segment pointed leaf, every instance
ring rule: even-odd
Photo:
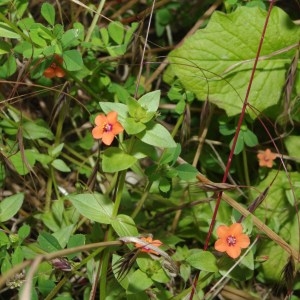
[[[41,8],[41,13],[44,18],[50,25],[54,26],[55,20],[55,10],[53,6],[49,3],[46,2],[45,4],[44,2]]]
[[[150,92],[142,96],[138,101],[139,104],[149,112],[156,112],[158,108],[160,100],[160,96],[161,94],[160,90],[155,90],[157,91]]]
[[[204,271],[213,272],[217,272],[218,270],[217,264],[216,263],[216,259],[214,255],[209,252],[200,250],[200,251],[191,255],[187,257],[186,261],[193,267],[200,270]]]
[[[138,138],[145,143],[155,146],[163,148],[175,148],[176,144],[171,135],[166,128],[159,124],[152,122],[151,122],[147,124],[147,129],[144,131],[138,134],[137,135]]]
[[[63,53],[63,65],[66,70],[71,71],[78,71],[82,69],[83,67],[83,61],[80,52],[79,52],[76,50],[68,50]]]
[[[94,193],[95,194],[88,194],[68,195],[67,198],[82,215],[91,220],[104,224],[111,224],[111,218],[113,207],[112,201],[103,195]]]
[[[116,172],[127,169],[134,165],[136,163],[137,159],[135,157],[125,153],[120,149],[115,147],[110,147],[104,151],[103,156],[102,167],[104,172],[112,172],[110,173]]]
[[[123,214],[119,215],[111,222],[113,228],[119,236],[119,237],[126,236],[138,236],[138,231],[135,224],[133,219],[130,217],[126,215],[121,215]]]
[[[4,222],[10,219],[18,212],[22,205],[24,199],[24,195],[23,193],[19,193],[8,197],[6,198],[0,202],[0,222]]]

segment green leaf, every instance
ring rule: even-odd
[[[0,247],[4,246],[8,246],[10,243],[10,241],[7,235],[2,231],[0,231]]]
[[[180,275],[184,281],[184,282],[188,282],[187,281],[189,278],[191,274],[191,266],[189,264],[185,263],[181,263],[180,266]]]
[[[172,137],[166,128],[159,124],[152,122],[151,122],[146,125],[147,129],[144,131],[138,134],[137,135],[138,138],[145,143],[158,147],[165,148],[175,148],[176,144]]]
[[[8,253],[6,253],[6,254],[3,260],[2,259],[1,270],[1,274],[3,274],[8,271],[12,269],[12,266],[10,261],[10,257]]]
[[[133,219],[129,216],[125,215],[120,214],[122,215],[118,215],[115,219],[113,219],[111,224],[113,228],[118,235],[119,237],[126,236],[138,236],[138,231],[135,224]]]
[[[173,165],[175,163],[181,152],[181,145],[177,143],[175,148],[167,148],[163,153],[160,159],[160,164],[166,164],[170,163],[170,165]]]
[[[235,261],[231,258],[227,256],[224,256],[222,260],[220,261],[219,266],[219,273],[224,276],[225,276],[226,273],[226,276],[242,282],[248,280],[253,277],[253,270],[250,269],[246,266],[242,264],[233,267],[234,264],[235,266],[236,261]],[[282,259],[279,256],[278,259]],[[227,271],[231,270],[230,271],[230,272]],[[275,258],[274,261],[276,260]]]
[[[61,152],[64,146],[64,143],[62,143],[58,145],[53,145],[56,147],[52,148],[54,147],[49,147],[48,150],[49,155],[52,157],[57,157]]]
[[[251,130],[247,129],[244,133],[244,143],[249,147],[253,147],[257,145],[258,145],[258,141],[257,137]]]
[[[110,22],[110,23],[107,29],[108,29],[109,36],[111,37],[113,41],[114,41],[118,44],[120,44],[123,42],[124,36],[124,28],[122,23],[118,22]]]
[[[103,195],[94,193],[95,194],[88,194],[68,195],[67,198],[74,206],[79,212],[81,214],[90,220],[98,222],[102,224],[110,224],[112,220],[111,219],[113,207],[112,201]]]
[[[107,29],[103,27],[103,28],[100,29],[100,33],[103,43],[105,46],[109,44],[109,36],[108,31]]]
[[[14,74],[16,72],[17,68],[17,66],[15,58],[13,55],[10,55],[7,59],[1,67],[0,65],[0,78],[7,78]]]
[[[25,152],[22,155],[21,151],[19,151],[15,154],[11,156],[10,155],[10,160],[16,170],[20,175],[24,175],[28,174],[30,170],[29,169],[27,166],[27,164],[31,167],[33,167],[36,161],[35,156],[35,152],[31,150],[28,149],[23,151]],[[25,163],[24,159],[25,157],[26,161]]]
[[[66,226],[62,227],[59,231],[56,231],[53,235],[57,240],[62,248],[66,248],[65,247],[67,244],[74,229],[74,225],[68,225],[70,226]]]
[[[159,185],[159,189],[163,194],[168,193],[171,189],[172,185],[170,179],[165,177],[161,177],[163,178],[160,178]]]
[[[178,174],[178,177],[181,179],[186,181],[195,179],[197,174],[198,174],[198,169],[193,166],[187,163],[179,165],[175,168]]]
[[[24,259],[24,255],[21,247],[19,246],[17,246],[11,257],[12,265],[15,266],[18,264],[20,264]]]
[[[6,198],[0,202],[0,222],[4,222],[10,219],[18,212],[22,205],[24,200],[24,195],[23,193],[20,193],[13,195]]]
[[[231,14],[225,14],[221,12],[214,12],[206,28],[199,30],[192,36],[185,41],[183,45],[169,54],[168,59],[170,66],[164,80],[171,81],[174,75],[178,77],[186,89],[196,94],[198,99],[205,100],[209,96],[210,101],[226,111],[228,116],[240,114],[257,50],[266,18],[267,12],[258,8],[240,7]],[[282,96],[282,90],[286,80],[286,74],[297,49],[286,50],[289,46],[298,44],[300,34],[300,27],[293,23],[285,12],[276,6],[271,13],[260,57],[266,58],[259,60],[253,82],[249,102],[256,110],[261,112],[272,106],[276,105]],[[249,108],[248,113],[253,119],[257,116]],[[300,84],[296,83],[296,89],[299,94]]]
[[[55,11],[54,6],[46,2],[45,4],[44,2],[41,8],[41,13],[45,20],[52,26],[54,26],[55,20]]]
[[[82,57],[79,51],[75,50],[68,50],[64,52],[63,53],[63,65],[66,70],[71,71],[78,71],[82,69],[83,67],[83,62]]]
[[[300,137],[295,135],[289,135],[291,136],[287,136],[284,141],[285,146],[287,149],[289,155],[293,157],[299,162],[300,162],[300,151],[299,153],[300,145]]]
[[[139,292],[143,291],[150,287],[153,283],[153,281],[143,272],[139,270],[136,270],[133,274],[129,276],[129,283],[127,291],[127,293],[131,294],[131,293],[135,294]]]
[[[139,98],[138,102],[146,111],[151,112],[156,112],[159,106],[160,98],[161,94],[160,90],[155,90],[157,91],[150,92],[144,95],[140,98]]]
[[[237,155],[243,151],[244,147],[244,133],[245,135],[244,131],[241,130],[239,133],[238,137],[234,151],[234,154]],[[233,140],[235,138],[233,138],[230,143],[230,148],[232,148]]]
[[[51,165],[56,169],[62,172],[71,172],[71,170],[66,164],[63,160],[59,159],[56,159],[52,161]]]
[[[67,244],[67,248],[72,248],[85,245],[86,238],[84,234],[76,234],[71,236]],[[79,251],[78,253],[74,253],[67,256],[69,260],[79,255],[80,253]]]
[[[127,169],[134,165],[136,163],[137,159],[135,157],[125,153],[120,149],[115,147],[110,147],[104,151],[103,156],[102,167],[104,172],[108,172],[112,173]]]
[[[18,34],[11,28],[6,23],[2,22],[0,22],[0,37],[7,38],[16,39],[20,39],[20,35]]]
[[[57,251],[62,249],[58,241],[54,236],[47,232],[42,232],[38,237],[37,242],[38,240],[39,246],[40,246],[42,250],[49,253]]]
[[[126,118],[124,123],[123,124],[125,130],[128,134],[133,135],[141,132],[146,129],[146,125],[140,122],[134,120],[136,119],[133,118]]]
[[[131,22],[131,27],[127,29],[126,28],[124,42],[127,46],[131,40],[133,36],[134,30],[135,32],[138,27],[139,27],[139,23],[137,22],[133,22],[132,24]]]
[[[218,272],[218,268],[216,262],[217,262],[215,256],[209,252],[207,251],[198,250],[197,253],[192,254],[186,258],[186,262],[190,264],[193,267],[200,270],[210,272]]]
[[[51,130],[47,128],[45,124],[40,125],[36,122],[32,122],[28,121],[22,124],[23,133],[23,137],[30,140],[34,140],[42,138],[44,138],[49,140],[53,140],[54,136]]]
[[[77,29],[71,29],[63,33],[61,40],[62,45],[63,49],[64,49],[76,46],[79,44],[78,38],[79,36],[79,30]]]
[[[26,41],[24,41],[19,43],[14,47],[15,52],[22,54],[25,58],[30,58],[32,57],[34,52],[34,47],[33,49],[32,44]]]
[[[29,236],[30,232],[31,229],[29,225],[25,224],[21,226],[18,230],[18,235],[21,241],[22,241]]]
[[[2,41],[0,41],[0,55],[2,55],[6,53],[9,53],[11,49],[11,45],[9,43]]]

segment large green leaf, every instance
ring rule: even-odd
[[[55,11],[54,6],[49,3],[46,2],[45,4],[44,2],[41,8],[41,13],[44,18],[49,24],[53,26],[55,22]]]
[[[62,249],[62,248],[57,239],[51,234],[47,232],[41,232],[37,239],[38,243],[42,250],[43,250],[49,253],[52,252],[54,252]]]
[[[35,162],[36,162],[35,151],[34,151],[30,149],[27,149],[23,151],[24,152],[19,151],[11,156],[10,155],[10,160],[13,165],[15,169],[20,175],[24,175],[28,174],[30,170],[29,169],[34,166]]]
[[[95,194],[88,194],[68,195],[67,199],[68,198],[74,206],[82,215],[91,220],[104,224],[111,224],[111,218],[113,207],[112,201],[103,195],[94,193]]]
[[[116,232],[120,237],[125,236],[137,236],[138,234],[138,232],[133,219],[129,216],[121,214],[122,215],[118,215],[112,222],[112,226]]]
[[[51,140],[55,137],[54,136],[51,130],[43,123],[39,121],[33,122],[29,121],[22,123],[23,131],[23,136],[27,139],[33,140],[43,138]]]
[[[6,38],[19,39],[20,39],[20,35],[17,33],[5,23],[4,22],[0,22],[0,37]]]
[[[23,193],[20,193],[16,194],[6,198],[0,202],[0,222],[4,222],[10,219],[18,212],[22,205],[24,199],[24,195]]]
[[[115,147],[110,147],[104,151],[102,164],[102,168],[104,172],[116,172],[127,169],[134,165],[138,159],[133,156],[125,153],[120,149]]]
[[[176,144],[171,135],[166,128],[159,124],[153,122],[149,122],[147,125],[147,129],[142,132],[137,134],[137,137],[142,141],[147,144],[163,148],[175,148]]]
[[[192,254],[187,257],[186,262],[190,264],[193,267],[200,270],[211,272],[216,272],[218,271],[217,262],[216,264],[217,261],[214,255],[209,252],[200,250]]]
[[[63,66],[69,71],[78,71],[82,69],[84,65],[83,66],[83,61],[80,52],[76,50],[68,50],[63,53]]]
[[[229,15],[219,12],[215,12],[206,28],[198,31],[194,35],[187,39],[183,45],[170,53],[168,59],[171,64],[165,76],[165,80],[171,82],[174,75],[178,77],[187,90],[194,92],[198,99],[205,100],[208,96],[209,100],[225,110],[228,115],[232,116],[240,113],[258,47],[266,17],[266,11],[256,8],[241,7]],[[296,46],[300,38],[300,27],[294,24],[285,12],[275,6],[272,11],[268,25],[249,100],[250,104],[260,111],[277,104],[281,97],[287,71],[296,51]],[[256,117],[253,111],[247,110],[252,118]],[[295,86],[299,92],[300,84],[299,79]]]

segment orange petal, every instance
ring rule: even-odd
[[[47,78],[54,78],[55,76],[55,70],[53,68],[49,67],[48,68],[44,70],[43,75]]]
[[[124,131],[124,129],[122,125],[118,122],[117,122],[114,124],[113,125],[112,131],[114,135],[116,135]]]
[[[114,126],[115,123],[117,123],[117,119],[118,115],[117,112],[113,111],[112,111],[108,113],[106,117],[107,117],[107,119],[108,123]]]
[[[241,248],[247,248],[250,244],[250,240],[248,236],[244,234],[242,234],[238,236],[237,239],[236,246],[237,246]]]
[[[235,223],[231,225],[228,232],[228,235],[232,235],[232,236],[236,237],[241,234],[242,234],[243,229],[241,224],[239,223]]]
[[[225,240],[221,239],[218,239],[215,243],[215,245],[214,246],[217,251],[224,252],[227,250],[228,246]]]
[[[98,126],[94,128],[93,128],[92,132],[92,136],[96,139],[101,139],[103,136],[104,131],[103,133],[103,127]]]
[[[241,253],[241,249],[235,245],[236,246],[231,246],[227,248],[226,252],[230,257],[234,259],[238,257],[238,255],[239,257]]]
[[[224,238],[228,236],[229,227],[224,225],[220,225],[217,229],[217,236],[220,238]]]
[[[110,144],[111,146],[111,144],[114,139],[115,135],[111,132],[104,132],[102,138],[103,143],[109,146]]]
[[[108,122],[106,116],[102,114],[98,115],[97,115],[95,119],[95,123],[97,126],[104,127],[106,123],[107,124]]]
[[[55,72],[56,77],[61,78],[65,76],[65,72],[62,68],[58,67],[56,67]]]
[[[159,240],[153,240],[151,243],[153,246],[160,247],[163,243]]]
[[[264,153],[261,153],[261,152],[257,154],[257,158],[260,160],[263,160],[264,158]]]

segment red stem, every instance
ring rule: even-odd
[[[248,100],[253,81],[258,61],[263,43],[266,31],[270,16],[275,0],[270,0],[270,4],[267,15],[264,25],[258,48],[255,59],[246,93],[241,113],[238,121],[237,128],[236,132],[234,136],[231,150],[228,159],[222,182],[222,183],[226,183],[227,179],[231,165],[233,156],[237,141],[239,133],[241,128],[248,104]],[[204,247],[204,250],[207,250],[210,239],[216,220],[218,209],[219,208],[222,196],[222,191],[217,194],[218,196],[216,201],[216,205],[214,210],[212,219],[206,239]],[[199,273],[194,278],[192,290],[189,299],[192,300],[196,289]]]

